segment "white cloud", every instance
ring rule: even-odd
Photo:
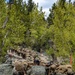
[[[43,11],[45,12],[45,16],[46,18],[49,14],[49,8],[51,8],[53,3],[57,1],[58,0],[32,0],[37,4],[38,2],[39,6],[39,9],[42,5]]]
[[[45,8],[44,7],[43,12],[45,12],[45,17],[48,17],[49,13],[49,8]]]

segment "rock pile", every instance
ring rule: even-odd
[[[59,75],[60,74],[69,75],[73,75],[74,74],[72,68],[73,67],[69,64],[65,65],[61,65],[53,64],[50,66],[49,65],[49,70],[50,72],[48,73],[53,74]]]
[[[49,75],[51,74],[51,75],[55,73],[55,74],[59,75],[57,74],[62,74],[73,75],[72,66],[69,64],[70,65],[66,64],[68,65],[63,65],[54,63],[52,64],[48,64],[49,60],[48,62],[49,58],[48,57],[41,53],[39,53],[35,51],[25,48],[21,49],[14,50],[16,49],[10,50],[7,51],[8,55],[9,55],[15,58],[15,60],[13,61],[14,66],[16,64],[14,64],[16,61],[20,61],[21,64],[22,62],[22,64],[27,66],[28,65],[33,65],[34,64],[34,60],[35,58],[40,60],[41,64],[42,65],[46,67],[49,71]]]
[[[24,48],[22,49],[14,50],[16,49],[11,50],[8,50],[7,53],[8,55],[12,55],[11,56],[16,58],[16,60],[14,62],[18,61],[17,60],[22,62],[23,64],[27,64],[25,63],[29,64],[33,64],[35,58],[40,60],[41,64],[43,65],[48,62],[48,57],[41,53],[39,53],[36,51],[30,50],[26,48]]]

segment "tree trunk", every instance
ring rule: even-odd
[[[51,54],[53,62],[56,63],[57,62],[57,58],[55,54],[53,53]]]

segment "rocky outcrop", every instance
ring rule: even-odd
[[[70,64],[62,65],[61,64],[53,63],[52,64],[48,64],[49,63],[49,61],[48,62],[49,58],[43,54],[41,53],[39,53],[35,51],[26,48],[23,48],[23,49],[17,49],[16,51],[14,48],[13,50],[9,50],[7,52],[8,55],[11,57],[12,56],[12,60],[14,61],[12,62],[14,66],[18,66],[19,68],[16,68],[17,70],[21,70],[22,69],[21,66],[23,67],[25,65],[27,66],[27,65],[31,65],[32,66],[34,65],[34,59],[39,59],[41,63],[40,64],[46,67],[46,68],[49,69],[49,74],[53,74],[54,73],[54,74],[67,74],[67,75],[72,75],[73,74],[72,67]],[[21,64],[21,66],[18,66],[18,64]],[[18,64],[15,63],[18,62]],[[48,65],[47,68],[46,65]],[[13,60],[13,58],[15,59]],[[18,62],[19,61],[19,62]],[[23,66],[22,65],[23,65]]]
[[[33,64],[35,58],[40,60],[41,64],[43,65],[48,62],[48,57],[41,53],[35,52],[37,51],[30,50],[26,48],[22,48],[24,49],[19,50],[21,49],[15,50],[16,49],[10,50],[8,50],[7,53],[8,55],[13,57],[14,58],[15,58],[13,62],[13,63],[17,61],[21,61],[21,63],[26,64]]]

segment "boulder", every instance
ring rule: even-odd
[[[14,66],[17,71],[24,71],[24,65],[20,62],[18,61],[14,63]]]
[[[60,65],[58,66],[56,71],[59,73],[63,73],[68,69],[64,66],[66,65]]]

